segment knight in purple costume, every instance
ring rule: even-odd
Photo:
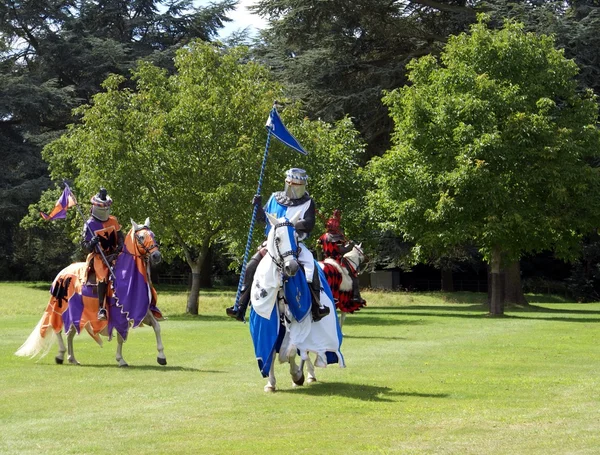
[[[98,320],[107,320],[107,315],[105,302],[108,289],[108,282],[110,278],[110,270],[104,259],[112,266],[116,258],[123,248],[124,237],[119,222],[115,216],[109,215],[112,201],[105,188],[101,188],[99,192],[91,198],[91,217],[84,223],[82,245],[88,253],[87,261],[90,272],[94,272],[96,279],[99,305]]]
[[[266,212],[279,218],[285,216],[289,220],[298,212],[302,213],[295,226],[300,241],[306,239],[312,231],[315,225],[315,203],[306,190],[308,177],[304,169],[292,168],[286,172],[284,191],[275,192],[270,197],[265,206],[261,207],[261,197],[256,195],[252,203],[258,206],[257,220],[266,222]],[[319,321],[330,313],[329,308],[322,306],[320,302],[320,282],[313,255],[304,244],[300,242],[300,253],[298,259],[303,266],[311,294],[312,300],[311,312],[314,322]],[[244,321],[247,308],[251,297],[250,293],[255,272],[260,261],[267,252],[264,243],[259,250],[250,260],[247,265],[238,308],[230,307],[226,309],[227,315],[240,321]],[[267,222],[266,229],[267,235],[271,227]]]

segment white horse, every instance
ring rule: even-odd
[[[358,271],[361,264],[365,261],[365,256],[361,248],[361,244],[354,244],[351,250],[344,254],[343,260],[347,265],[342,265],[339,260],[329,257],[318,263],[324,272],[336,303],[336,307],[340,310],[340,327],[342,327],[348,314],[351,314],[359,310],[367,304],[353,301],[353,288],[352,279],[348,267]]]
[[[18,356],[34,357],[39,354],[46,355],[56,339],[59,349],[55,361],[59,364],[63,364],[66,351],[68,363],[79,365],[73,351],[73,337],[84,329],[102,346],[100,335],[107,335],[111,340],[114,329],[117,333],[117,341],[116,360],[121,367],[128,366],[122,355],[122,346],[131,326],[135,327],[145,324],[152,326],[156,335],[158,355],[157,362],[161,365],[167,365],[158,320],[162,320],[162,315],[156,306],[157,295],[150,280],[150,265],[160,262],[161,258],[153,233],[149,228],[149,218],[142,226],[131,220],[133,226],[125,238],[123,250],[117,259],[113,270],[115,277],[107,293],[108,311],[108,319],[100,322],[97,317],[98,301],[95,280],[93,276],[86,279],[88,266],[85,262],[72,264],[61,271],[52,283],[50,300],[38,324],[25,342],[15,353]],[[62,335],[63,329],[67,336],[67,344],[66,348]]]
[[[322,271],[315,262],[315,268],[320,276],[321,288],[320,299],[322,304],[330,308],[330,314],[315,323],[311,317],[311,297],[303,270],[298,259],[300,248],[306,248],[298,242],[298,236],[294,227],[298,219],[299,213],[289,220],[284,217],[280,218],[266,214],[271,227],[267,240],[267,252],[257,268],[252,286],[251,299],[250,329],[260,370],[264,377],[268,377],[268,381],[264,388],[266,392],[276,391],[275,362],[278,353],[280,363],[289,363],[293,386],[303,385],[305,379],[302,368],[295,363],[298,352],[305,361],[310,353],[316,354],[315,367],[325,367],[330,363],[339,363],[341,368],[345,366],[343,357],[340,351],[342,336],[339,327],[331,293]]]

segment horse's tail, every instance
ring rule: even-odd
[[[24,343],[15,353],[15,355],[25,357],[34,357],[41,353],[40,358],[45,356],[48,353],[56,338],[54,331],[50,329],[46,330],[43,337],[41,329],[46,314],[44,314],[32,332]]]

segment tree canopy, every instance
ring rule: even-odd
[[[501,30],[490,30],[483,16],[470,32],[450,38],[439,60],[433,56],[422,57],[409,65],[409,85],[388,93],[384,99],[395,122],[394,145],[383,157],[371,160],[370,171],[377,187],[369,196],[370,210],[385,227],[402,233],[416,244],[414,250],[417,257],[433,249],[442,251],[463,243],[474,242],[490,263],[500,266],[500,259],[515,260],[524,252],[552,249],[565,258],[574,258],[582,235],[595,228],[600,220],[600,170],[589,164],[600,156],[600,137],[597,127],[598,106],[593,92],[578,93],[576,83],[577,65],[555,48],[553,37],[524,32],[522,24],[508,21]]]
[[[386,108],[380,102],[383,90],[390,90],[406,84],[406,64],[413,58],[431,53],[437,53],[449,35],[463,31],[475,18],[475,10],[463,1],[448,0],[432,1],[413,0],[409,1],[363,0],[349,2],[345,0],[331,0],[318,2],[290,0],[259,0],[253,10],[268,19],[269,27],[261,32],[261,43],[256,48],[256,53],[272,67],[278,77],[288,85],[293,95],[303,100],[311,116],[329,121],[338,120],[346,115],[351,117],[367,143],[370,156],[383,153],[388,147],[392,126]]]
[[[172,69],[174,51],[194,38],[213,39],[228,18],[226,14],[235,7],[235,0],[224,0],[205,7],[196,7],[188,0],[169,1],[157,0],[55,1],[9,0],[0,3],[0,129],[1,157],[5,165],[0,172],[0,208],[3,214],[0,224],[0,270],[5,278],[22,275],[21,265],[28,262],[24,250],[20,252],[26,232],[16,232],[19,221],[27,212],[27,206],[38,199],[41,192],[51,185],[46,164],[41,159],[41,148],[63,132],[67,124],[73,121],[71,110],[99,91],[102,81],[111,73],[127,75],[138,59],[149,58],[161,65]]]
[[[141,63],[134,73],[136,90],[121,87],[124,78],[112,75],[104,84],[106,91],[95,96],[92,105],[79,108],[82,123],[70,127],[68,133],[44,148],[44,157],[49,162],[53,179],[75,178],[76,187],[85,194],[93,193],[100,186],[106,186],[114,200],[117,212],[140,220],[149,215],[166,253],[185,257],[196,280],[211,245],[220,242],[230,247],[233,253],[241,257],[251,214],[251,201],[256,188],[266,137],[265,124],[274,99],[284,99],[281,87],[271,80],[267,69],[249,60],[247,48],[226,48],[200,42],[193,42],[178,52],[173,75],[149,63]],[[300,113],[292,106],[282,113],[310,151],[309,157],[301,161],[300,155],[275,143],[266,169],[266,190],[283,188],[283,170],[294,165],[317,171],[317,159],[330,151],[346,161],[318,165],[331,174],[353,168],[352,156],[363,151],[349,122],[333,126],[301,119]],[[198,290],[193,284],[187,311],[197,313]],[[323,181],[336,184],[335,176]]]

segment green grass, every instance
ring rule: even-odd
[[[159,306],[170,319],[161,324],[168,366],[157,365],[153,331],[147,327],[133,330],[122,351],[131,368],[119,369],[114,359],[116,342],[107,343],[100,349],[87,334],[75,338],[75,353],[82,366],[54,364],[55,346],[49,355],[38,361],[13,356],[39,319],[47,301],[48,283],[0,283],[0,454],[92,454],[96,453],[309,454],[597,454],[600,446],[600,373],[599,338],[600,304],[573,304],[552,297],[529,296],[533,307],[509,309],[504,318],[487,318],[483,294],[420,294],[365,292],[369,306],[346,320],[343,350],[348,368],[334,366],[317,370],[319,382],[294,389],[285,365],[277,365],[278,393],[263,393],[264,380],[257,369],[247,325],[224,317],[224,309],[235,299],[233,290],[202,292],[199,317],[184,315],[186,293],[177,287],[159,288]]]

